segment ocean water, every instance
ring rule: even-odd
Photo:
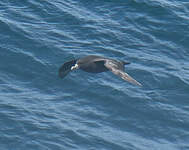
[[[91,1],[83,0],[0,0],[0,7],[0,150],[108,150],[189,150],[189,0],[95,0]],[[95,74],[86,73],[80,70],[72,72],[64,79],[58,78],[58,69],[64,62],[92,54],[132,62],[124,69],[133,77],[143,85],[142,87],[135,86],[123,81],[110,72]]]

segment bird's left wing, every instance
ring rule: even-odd
[[[114,61],[110,60],[106,60],[104,65],[108,68],[111,72],[120,77],[124,80],[133,84],[140,86],[142,86],[139,82],[134,79],[121,69],[119,67]]]
[[[60,78],[64,78],[71,70],[71,67],[75,65],[77,60],[70,60],[72,61],[65,62],[59,69],[59,76]]]

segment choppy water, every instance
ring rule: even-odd
[[[89,1],[83,0],[28,0],[24,1],[14,0],[0,0],[0,7],[0,150],[68,150],[72,149],[89,150],[189,150],[189,144],[189,20],[189,0],[118,0],[114,1],[98,0]],[[134,86],[116,77],[110,72],[94,75],[79,70],[71,73],[63,80],[59,79],[57,75],[58,68],[67,60],[93,54],[133,62],[125,68],[129,74],[142,83],[143,87]]]

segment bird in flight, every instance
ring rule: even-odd
[[[131,64],[128,62],[115,60],[110,58],[106,58],[101,56],[91,55],[88,56],[86,56],[79,59],[75,59],[64,63],[59,69],[59,76],[60,78],[64,78],[69,72],[78,69],[80,69],[87,72],[92,73],[99,73],[103,72],[110,71],[116,75],[120,77],[124,80],[130,83],[140,86],[142,86],[143,85],[134,79],[124,71],[124,65]]]

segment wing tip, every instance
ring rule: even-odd
[[[135,84],[141,87],[144,86],[142,84],[137,81],[136,80]]]
[[[137,81],[125,72],[123,72],[125,73],[121,75],[123,75],[121,78],[126,81],[135,85],[142,87],[142,84]]]
[[[131,77],[129,77],[131,78],[126,80],[126,81],[132,83],[134,85],[136,85],[142,87],[143,85]]]

